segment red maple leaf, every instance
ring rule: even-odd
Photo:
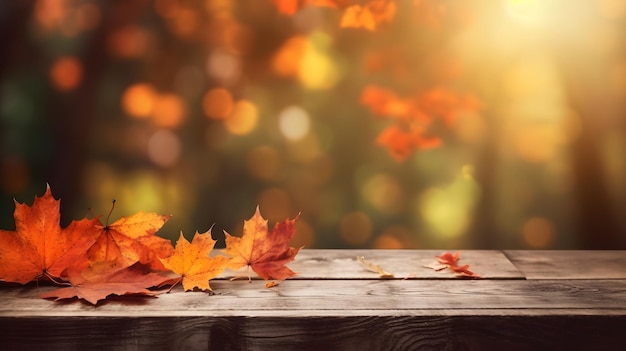
[[[245,267],[249,267],[265,280],[274,279],[281,280],[289,278],[296,273],[284,265],[294,260],[296,255],[300,249],[290,247],[289,243],[295,233],[295,224],[297,217],[292,220],[288,219],[275,225],[271,231],[268,230],[268,221],[261,216],[258,206],[255,213],[250,219],[244,222],[243,237],[235,237],[225,232],[226,238],[226,248],[221,251],[232,258],[227,268],[235,270]]]
[[[55,300],[69,299],[74,298],[83,299],[94,305],[112,295],[122,296],[127,295],[157,296],[158,292],[152,290],[148,290],[148,288],[159,286],[167,282],[171,281],[172,277],[161,275],[150,271],[149,267],[140,264],[136,264],[132,266],[116,269],[115,262],[110,261],[108,262],[100,262],[83,271],[71,270],[68,273],[69,279],[71,286],[61,288],[48,292],[39,295],[43,298],[55,298]]]
[[[449,252],[445,252],[438,256],[435,256],[438,263],[444,265],[448,268],[462,276],[467,277],[478,278],[479,275],[469,270],[469,265],[458,266],[458,262],[460,257],[459,251],[453,254]]]

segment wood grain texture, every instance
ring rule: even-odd
[[[278,286],[268,289],[262,280],[231,281],[222,279],[212,281],[213,294],[201,292],[183,292],[181,288],[155,298],[119,297],[104,301],[96,306],[77,301],[59,302],[40,299],[38,295],[55,287],[30,285],[25,286],[6,284],[0,287],[0,350],[73,350],[96,349],[119,350],[170,349],[203,350],[466,350],[606,349],[623,346],[626,321],[626,278],[622,278],[624,252],[548,252],[506,251],[519,270],[500,251],[463,251],[460,256],[475,270],[491,279],[460,279],[445,277],[427,278],[434,271],[427,269],[416,279],[381,279],[361,267],[355,256],[361,255],[399,276],[411,272],[422,262],[429,262],[438,251],[352,250],[304,250],[290,266],[300,272],[299,278],[280,282]],[[573,273],[563,268],[561,262],[587,265],[581,272]]]
[[[172,318],[137,317],[133,318],[81,318],[80,320],[63,318],[17,318],[6,324],[2,319],[2,350],[89,350],[96,349],[119,350],[361,350],[546,350],[599,350],[613,348],[618,349],[623,343],[623,327],[626,320],[625,316],[539,316],[531,318],[520,316],[422,316],[418,317],[406,316],[336,317],[300,319],[268,317],[260,318],[231,317],[219,318],[208,316],[204,317]]]
[[[409,276],[413,279],[457,279],[456,274],[449,270],[437,271],[424,267],[435,260],[435,256],[441,254],[444,250],[308,250],[304,249],[299,252],[295,261],[287,265],[298,274],[291,279],[378,279],[378,275],[365,269],[357,260],[356,256],[363,256],[367,260],[380,266],[387,271],[393,273],[396,279],[403,279]],[[524,279],[523,275],[509,260],[501,251],[491,250],[469,250],[460,252],[460,264],[470,264],[470,269],[477,273],[484,279]],[[238,274],[228,270],[220,278],[229,278]]]
[[[319,311],[335,311],[336,315],[350,315],[375,316],[390,310],[399,316],[409,311],[429,311],[434,315],[442,314],[453,315],[456,310],[476,310],[485,309],[507,311],[501,313],[536,315],[546,310],[565,309],[571,312],[579,309],[593,311],[600,316],[608,310],[626,312],[626,280],[432,280],[329,280],[325,281],[305,280],[289,280],[272,289],[264,288],[264,281],[217,281],[212,283],[215,295],[199,292],[184,292],[180,288],[156,298],[117,298],[101,302],[97,307],[84,303],[58,303],[38,298],[38,294],[51,287],[33,287],[1,290],[0,317],[14,316],[31,317],[75,316],[114,316],[121,317],[144,316],[236,316],[249,317],[262,310],[269,316],[290,316],[313,317],[318,316]]]
[[[626,251],[614,250],[601,250],[587,251],[565,250],[527,251],[529,250],[505,250],[504,253],[508,258],[523,274],[528,279],[626,279]]]

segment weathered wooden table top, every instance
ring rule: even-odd
[[[155,298],[114,298],[94,306],[81,302],[56,302],[39,298],[38,294],[52,287],[22,286],[0,287],[0,349],[206,349],[247,350],[280,349],[317,350],[323,347],[327,349],[393,350],[412,349],[534,349],[538,347],[593,349],[626,344],[626,251],[461,251],[461,264],[471,264],[470,269],[481,275],[481,279],[459,279],[451,272],[423,268],[442,252],[438,250],[302,250],[289,266],[299,274],[273,288],[266,288],[263,280],[228,281],[230,273],[210,282],[215,294],[199,292],[184,292],[179,288]],[[379,279],[377,274],[367,271],[356,261],[359,255],[395,274],[395,279]]]

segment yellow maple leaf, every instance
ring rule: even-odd
[[[211,290],[209,280],[222,273],[231,259],[224,256],[220,256],[210,257],[209,255],[214,247],[216,241],[212,239],[210,229],[202,234],[196,232],[191,242],[184,237],[182,231],[176,245],[174,254],[168,258],[159,258],[164,266],[180,276],[172,287],[181,282],[185,291],[193,290],[196,287],[204,291]]]

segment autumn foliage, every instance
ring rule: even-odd
[[[55,199],[49,186],[43,196],[35,198],[32,206],[16,202],[15,215],[16,231],[0,230],[0,281],[24,284],[33,281],[42,282],[47,281],[60,285],[59,289],[40,294],[45,298],[67,299],[76,297],[94,304],[112,295],[132,295],[155,296],[162,292],[158,288],[175,285],[182,281],[184,290],[210,290],[209,281],[222,273],[230,262],[232,268],[238,268],[241,264],[248,265],[264,279],[285,279],[295,274],[284,265],[293,260],[298,250],[288,246],[295,230],[295,220],[287,220],[276,225],[272,233],[267,233],[267,221],[262,218],[258,209],[251,220],[246,221],[244,235],[241,239],[229,236],[224,253],[233,257],[220,255],[210,256],[215,244],[210,232],[202,234],[196,233],[191,243],[181,234],[175,248],[170,241],[155,235],[170,216],[139,212],[130,216],[121,218],[111,224],[103,224],[99,218],[75,220],[65,228],[60,227],[60,201]]]
[[[436,260],[435,262],[427,267],[437,270],[437,271],[447,269],[451,270],[461,277],[476,278],[481,277],[476,273],[468,269],[470,268],[469,264],[459,265],[460,253],[456,252],[453,254],[447,251],[440,254],[442,255],[435,256]]]
[[[237,270],[247,266],[264,279],[286,279],[296,274],[284,265],[293,260],[300,249],[288,246],[295,232],[295,224],[297,217],[292,220],[288,219],[275,225],[270,232],[268,228],[268,221],[262,218],[258,206],[255,213],[250,220],[244,221],[243,237],[235,237],[225,232],[227,248],[221,251],[232,257],[228,267]]]
[[[391,90],[373,85],[364,88],[361,95],[361,103],[365,106],[375,115],[383,119],[389,120],[390,124],[379,133],[376,142],[380,145],[386,147],[392,156],[401,162],[406,159],[417,150],[438,147],[444,142],[431,129],[437,122],[445,128],[450,128],[454,126],[459,115],[466,111],[474,111],[480,107],[478,102],[472,95],[460,95],[446,89],[439,88],[405,97],[401,97]]]
[[[366,85],[362,90],[360,101],[373,115],[388,120],[389,124],[380,131],[375,141],[379,145],[387,149],[391,156],[398,161],[404,161],[417,151],[439,147],[444,144],[441,131],[455,128],[457,117],[465,112],[478,110],[480,104],[476,98],[469,94],[460,94],[438,82],[430,89],[421,88],[408,94],[399,94],[389,88],[373,84]],[[293,16],[299,11],[312,6],[333,9],[340,12],[340,20],[338,27],[346,29],[363,30],[374,32],[393,22],[401,5],[412,14],[413,22],[423,24],[433,32],[440,31],[443,23],[450,18],[462,23],[467,21],[467,16],[462,16],[456,11],[450,11],[446,2],[435,0],[415,0],[402,3],[392,0],[272,0],[279,13],[288,16]],[[365,73],[382,73],[393,79],[402,80],[409,76],[415,76],[415,58],[407,57],[407,53],[400,49],[391,47],[391,50],[384,50],[379,54],[371,55],[365,66]],[[278,72],[284,72],[289,65],[283,64]],[[452,68],[446,69],[456,71],[458,67]],[[442,75],[456,75],[448,72]]]

